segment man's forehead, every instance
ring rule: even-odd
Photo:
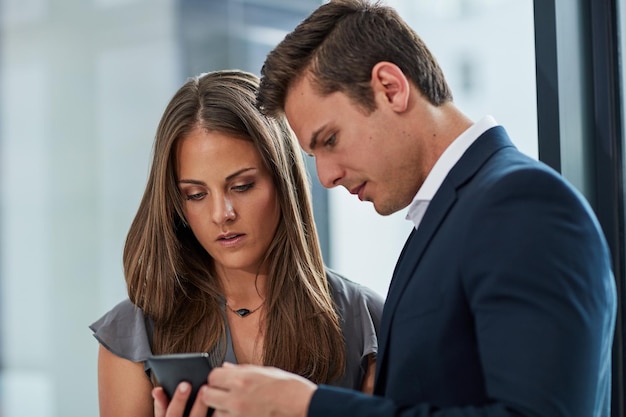
[[[310,77],[302,76],[295,80],[289,87],[286,94],[285,99],[285,110],[289,106],[291,102],[305,100],[316,94]]]
[[[313,98],[313,91],[309,82],[308,83],[304,77],[290,87],[287,93],[285,101],[285,115],[291,127],[298,136],[302,134],[298,131],[303,129],[312,116]]]

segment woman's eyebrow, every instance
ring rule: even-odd
[[[206,186],[206,184],[202,181],[190,179],[182,179],[177,182],[180,184],[190,184],[195,185]]]
[[[258,169],[255,167],[247,167],[239,170],[231,174],[226,177],[226,181],[228,181],[240,175],[249,171],[256,170]],[[198,180],[190,179],[180,179],[177,184],[189,184],[193,185],[206,186],[206,183],[202,181]]]
[[[232,179],[246,172],[258,169],[255,167],[246,167],[248,168],[243,168],[237,171],[232,174],[228,175],[226,178],[227,181]]]

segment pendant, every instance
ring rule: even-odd
[[[241,317],[244,317],[250,314],[251,312],[250,310],[245,308],[243,308],[233,311]]]

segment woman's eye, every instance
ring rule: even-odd
[[[331,146],[335,145],[336,141],[336,135],[332,135],[326,140],[325,145],[326,146]]]
[[[250,183],[241,185],[234,186],[233,185],[232,190],[238,192],[244,192],[250,189],[254,186],[254,183]]]
[[[198,193],[194,194],[186,195],[186,200],[189,200],[194,201],[202,199],[206,194],[205,192],[201,192],[203,193]]]

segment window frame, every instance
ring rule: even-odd
[[[612,392],[612,417],[624,417],[626,392],[624,381],[626,370],[624,347],[626,332],[625,314],[622,304],[625,299],[625,235],[623,147],[624,143],[622,100],[621,93],[624,74],[620,74],[618,0],[534,0],[539,158],[571,180],[585,195],[595,211],[610,247],[617,290],[618,307],[613,345]],[[568,123],[578,123],[578,130],[573,135],[564,133]],[[579,78],[569,76],[572,70],[580,74]],[[571,149],[583,150],[577,153]]]

